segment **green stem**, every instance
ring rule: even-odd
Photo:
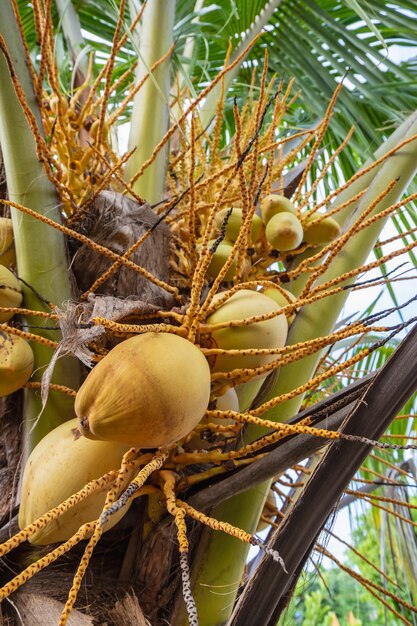
[[[85,78],[88,72],[88,58],[83,53],[85,49],[85,42],[81,30],[81,26],[79,17],[74,8],[71,0],[55,0],[56,7],[60,16],[62,29],[64,36],[71,54],[73,62]]]
[[[55,189],[48,179],[36,155],[34,138],[19,103],[11,80],[9,68],[4,55],[0,52],[0,143],[3,154],[9,198],[59,222],[59,201]],[[47,300],[59,306],[71,297],[65,242],[61,233],[37,220],[13,209],[12,216],[15,239],[18,275]],[[51,392],[42,416],[32,431],[32,426],[41,409],[40,394],[32,390],[25,390],[25,449],[28,454],[35,444],[54,427],[73,416],[73,401],[65,395]],[[10,1],[5,0],[2,7],[1,33],[4,39],[17,77],[41,132],[42,125],[29,72],[25,62],[24,50]],[[78,369],[73,360],[59,359],[55,369],[53,382],[75,388],[78,384]],[[32,341],[32,346],[35,356],[35,372],[32,380],[39,380],[52,355],[52,349]],[[49,324],[42,318],[32,317],[27,320],[31,332],[59,341],[60,333],[56,331],[38,330],[36,326],[56,325],[56,321]],[[30,288],[23,286],[25,307],[36,310],[49,310]]]
[[[151,74],[134,99],[129,140],[129,150],[136,148],[126,167],[126,176],[128,180],[133,177],[150,156],[168,129],[169,117],[169,97],[171,66],[169,58]],[[137,83],[149,72],[152,65],[166,53],[173,42],[173,31],[175,12],[175,0],[148,0],[140,25],[139,40],[139,60],[137,72]],[[167,144],[158,154],[155,160],[134,183],[133,188],[136,193],[153,205],[163,199],[168,153]]]

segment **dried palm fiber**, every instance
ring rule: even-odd
[[[13,515],[13,511],[17,503],[17,490],[18,486],[17,471],[19,466],[22,449],[22,445],[20,433],[20,422],[16,420],[16,416],[21,414],[23,398],[21,393],[16,393],[0,399],[0,422],[1,426],[0,433],[0,527],[7,523]]]
[[[92,241],[108,248],[121,256],[154,226],[154,229],[141,245],[129,256],[130,260],[147,270],[159,279],[168,282],[169,274],[169,257],[170,229],[163,221],[155,226],[159,219],[148,204],[141,204],[119,193],[111,191],[102,191],[93,201],[88,210],[74,226],[75,230],[89,237]],[[97,289],[97,293],[121,297],[138,296],[144,301],[163,306],[170,306],[173,297],[163,289],[132,269],[122,266],[114,271]],[[72,267],[78,286],[83,292],[87,292],[91,287],[113,264],[112,260],[85,245],[81,245],[75,253]]]

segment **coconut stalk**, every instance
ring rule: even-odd
[[[59,201],[55,188],[48,179],[41,163],[37,158],[33,134],[17,98],[11,78],[10,69],[2,50],[0,54],[0,140],[6,175],[9,199],[25,206],[56,221],[60,222]],[[47,305],[36,295],[35,290],[46,301],[60,306],[71,297],[67,258],[64,239],[61,233],[38,220],[12,209],[12,215],[17,261],[17,273],[31,288],[23,283],[24,307],[34,310],[49,310]],[[35,420],[42,410],[39,392],[26,388],[24,405],[25,441],[26,454],[30,452],[39,440],[55,427],[73,416],[73,400],[61,393],[51,392],[42,415],[33,428]],[[10,0],[6,0],[2,5],[1,35],[13,65],[13,70],[23,90],[27,104],[35,118],[38,130],[42,135],[42,126],[30,74],[26,65],[23,45]],[[53,382],[76,389],[78,384],[78,368],[73,359],[61,358],[56,365]],[[40,380],[44,367],[51,361],[52,349],[39,343],[31,342],[35,357],[35,373],[32,380]],[[49,323],[45,318],[29,317],[25,319],[30,331],[56,341],[60,341],[60,333],[56,330],[47,331],[46,326],[56,326],[56,322]]]
[[[168,58],[151,74],[134,98],[129,139],[129,150],[137,149],[127,163],[125,174],[128,180],[134,176],[148,159],[169,128],[169,96],[171,72],[171,65]],[[136,78],[137,84],[147,75],[152,65],[167,53],[173,42],[173,31],[175,12],[175,0],[148,0],[139,27],[139,45],[138,49],[139,59]],[[144,198],[152,205],[163,199],[169,145],[165,145],[159,152],[154,161],[134,183],[133,188],[138,195]]]
[[[228,564],[221,571],[218,566],[220,554],[230,553],[229,545],[232,539],[206,529],[197,549],[192,571],[193,592],[200,610],[200,626],[221,626],[229,617],[244,569],[247,555],[247,547],[236,542]],[[356,217],[386,188],[388,183],[398,178],[392,190],[374,209],[373,214],[383,211],[401,198],[417,169],[417,140],[408,144],[387,160],[370,182],[369,177],[362,177],[355,186],[355,193],[369,186],[368,190],[357,206],[352,206],[351,210]],[[287,341],[287,345],[330,334],[348,296],[349,289],[338,295],[323,299],[300,310],[291,326]],[[262,483],[257,488],[226,501],[210,512],[212,516],[242,528],[251,534],[255,531],[269,488],[269,483]],[[382,219],[351,238],[319,280],[318,285],[364,264],[387,220]],[[321,352],[281,368],[276,382],[270,389],[266,399],[270,399],[304,384],[310,379],[320,358]],[[278,405],[263,415],[267,419],[285,421],[297,413],[304,397],[300,395],[294,399]],[[395,134],[395,144],[417,134],[416,112],[414,113]],[[261,428],[248,427],[245,441],[249,441],[262,435]],[[204,608],[217,589],[221,590],[210,613]],[[394,147],[391,137],[380,149],[381,153]],[[175,622],[176,626],[186,626],[182,614]],[[206,547],[203,553],[202,546]]]

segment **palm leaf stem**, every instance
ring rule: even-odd
[[[270,546],[279,552],[286,565],[287,572],[277,568],[275,563],[263,559],[240,599],[228,626],[248,626],[255,623],[259,626],[267,626],[278,619],[280,606],[287,591],[308,556],[312,542],[312,538],[316,538],[349,482],[369,454],[369,446],[361,443],[336,442],[331,445],[287,517],[271,538]],[[383,434],[404,404],[417,388],[417,327],[414,327],[396,350],[391,358],[371,381],[342,426],[342,432],[377,439]],[[334,476],[331,482],[326,479],[330,475]],[[257,618],[253,622],[255,608]],[[332,470],[338,468],[337,476]]]
[[[42,127],[31,79],[25,60],[25,55],[10,0],[6,0],[2,7],[1,33],[8,56],[0,51],[0,141],[4,162],[9,198],[55,220],[60,222],[59,203],[55,188],[48,179],[41,163],[38,159],[33,135],[17,98],[11,78],[11,72],[14,72],[24,92],[26,100],[36,120],[38,131],[42,134]],[[71,298],[66,249],[62,234],[39,221],[12,209],[12,216],[16,250],[18,276],[23,279],[24,306],[33,310],[49,310],[45,303],[52,302],[58,306]],[[36,443],[53,428],[73,416],[73,400],[62,394],[51,392],[42,416],[33,430],[34,421],[41,411],[41,403],[38,391],[27,389],[25,393],[25,449],[28,454]],[[55,370],[53,382],[76,389],[78,384],[78,369],[72,360],[60,359]],[[39,380],[45,366],[50,362],[52,354],[51,349],[35,342],[32,346],[35,356],[35,369],[34,380]],[[45,318],[29,318],[25,320],[30,331],[54,340],[60,340],[60,333],[55,330],[47,331]],[[43,302],[37,294],[42,294]]]
[[[129,139],[129,150],[136,148],[136,151],[129,160],[126,167],[126,179],[132,178],[150,156],[168,129],[169,115],[169,94],[171,74],[171,63],[166,59],[151,75],[134,98]],[[139,60],[136,77],[138,83],[144,78],[153,64],[166,54],[173,42],[173,31],[175,12],[175,0],[168,0],[164,3],[157,0],[148,0],[140,23],[138,52]],[[153,205],[163,199],[168,153],[167,144],[158,154],[153,162],[136,181],[133,186],[134,191]]]

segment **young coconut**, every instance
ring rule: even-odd
[[[168,446],[187,435],[202,419],[208,406],[210,393],[210,370],[207,361],[197,346],[175,334],[149,332],[132,337],[117,345],[92,370],[77,393],[75,404],[75,410],[82,434],[91,439],[114,441],[141,448],[156,448]]]
[[[278,213],[287,212],[291,213],[295,215],[296,211],[295,207],[289,199],[282,195],[274,194],[270,194],[264,198],[261,202],[261,206],[262,220],[266,225],[272,217]]]
[[[238,208],[233,208],[228,220],[225,231],[226,239],[235,242],[238,238],[242,223],[242,209]],[[252,218],[251,231],[251,239],[253,243],[256,243],[260,236],[263,227],[263,223],[261,219],[258,215],[254,214]],[[218,212],[215,217],[215,223],[219,231],[228,212],[229,209],[225,208]]]
[[[290,292],[282,288],[281,289],[273,288],[267,288],[261,292],[273,299],[276,302],[282,307],[284,307],[295,302],[297,298]],[[293,313],[287,314],[288,324],[291,324],[295,318],[297,312],[293,311]]]
[[[229,388],[226,392],[215,400],[215,406],[216,410],[225,411],[231,410],[239,413],[239,402],[238,397],[234,388]],[[200,434],[196,434],[189,438],[184,445],[184,448],[188,450],[200,450],[212,447],[212,443],[201,438]],[[226,426],[234,424],[234,420],[229,418],[216,418],[215,420],[211,420],[204,416],[199,425],[204,425],[210,422],[214,422],[219,425]]]
[[[215,279],[232,253],[233,244],[225,240],[219,244],[214,253],[207,271],[207,276],[212,279]],[[233,280],[236,270],[236,266],[237,254],[236,254],[230,267],[226,273],[223,279],[225,281]],[[215,240],[209,240],[209,247],[214,244]]]
[[[34,356],[31,348],[28,342],[24,339],[18,336],[12,335],[0,330],[0,398],[11,394],[17,390],[23,387],[30,377],[33,370]]]
[[[216,347],[224,350],[274,348],[280,348],[284,346],[286,341],[288,326],[285,315],[279,314],[268,320],[256,322],[245,326],[232,327],[211,331],[211,347]],[[281,307],[276,304],[272,299],[259,292],[243,289],[233,294],[229,299],[207,318],[207,324],[213,325],[234,320],[244,320],[250,317],[278,311]],[[256,368],[277,359],[277,355],[217,355],[212,358],[212,372],[227,372],[237,368]],[[224,292],[215,295],[213,302],[224,296]]]
[[[89,482],[100,477],[110,471],[119,469],[124,454],[130,447],[112,442],[91,441],[82,436],[77,426],[79,421],[75,418],[60,425],[43,438],[33,450],[26,464],[22,480],[21,501],[18,520],[20,528],[24,528],[80,490]],[[35,545],[44,545],[68,540],[85,523],[96,520],[101,514],[106,498],[106,490],[92,494],[42,529],[28,540]],[[130,503],[110,517],[104,529],[106,531],[113,527],[129,509]],[[134,478],[133,470],[124,480],[124,488]]]
[[[265,232],[266,239],[271,244],[273,248],[284,252],[296,249],[303,242],[303,229],[301,223],[296,216],[288,212],[282,212],[275,215],[268,221]]]
[[[304,227],[304,242],[314,245],[326,245],[335,239],[340,235],[341,231],[340,225],[331,217],[326,217],[322,219],[317,217],[307,221]]]
[[[14,243],[13,229],[12,224],[12,220],[9,218],[0,217],[0,264],[7,267],[11,265],[14,266],[16,263],[16,259]]]
[[[2,265],[0,265],[0,306],[12,308],[19,307],[22,301],[22,294],[19,281],[11,271]],[[6,322],[13,317],[13,313],[9,312],[2,312],[0,315],[0,322]]]

